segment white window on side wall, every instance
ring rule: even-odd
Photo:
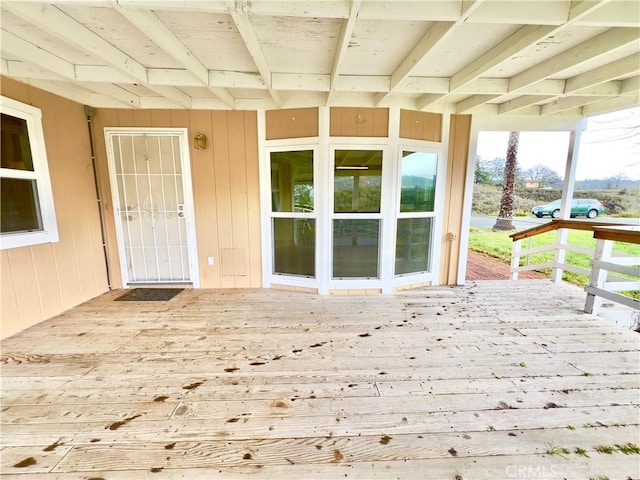
[[[0,96],[0,249],[6,249],[55,242],[59,239],[44,139],[40,109]]]

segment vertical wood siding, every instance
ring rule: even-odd
[[[400,115],[400,121],[399,136],[403,138],[427,141],[441,142],[442,138],[442,114],[405,110],[401,110]]]
[[[70,101],[16,81],[2,77],[0,92],[5,96],[41,109],[44,134],[60,241],[56,243],[17,248],[0,251],[1,267],[0,273],[1,295],[1,337],[5,338],[107,291],[108,287],[102,247],[98,210],[92,170],[90,143],[83,105]]]
[[[190,153],[198,252],[198,260],[201,288],[229,288],[258,287],[262,286],[260,232],[259,178],[257,134],[257,117],[255,112],[236,111],[178,110],[129,110],[99,109],[94,120],[94,132],[99,169],[100,187],[103,194],[112,281],[115,287],[121,287],[121,273],[119,264],[104,134],[104,127],[164,127],[187,128]],[[193,137],[200,133],[206,134],[208,141],[207,148],[202,150],[193,149]],[[206,259],[214,256],[214,265],[209,266]]]
[[[319,117],[318,108],[302,108],[298,109],[272,110],[266,112],[266,139],[270,140],[290,138],[317,137],[319,130]]]
[[[389,129],[389,108],[360,108],[332,107],[330,110],[330,135],[340,137],[340,136],[363,137],[387,137]]]
[[[441,241],[442,249],[440,283],[447,285],[455,285],[457,281],[458,263],[462,230],[462,215],[464,203],[465,182],[467,169],[471,119],[471,115],[451,115],[445,195],[443,234]]]

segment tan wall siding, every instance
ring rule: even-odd
[[[400,115],[399,137],[403,138],[427,141],[441,142],[442,138],[442,114],[434,113],[405,110],[401,110]]]
[[[299,109],[272,110],[266,112],[266,139],[270,140],[290,138],[317,137],[319,130],[319,117],[318,108],[303,108]]]
[[[389,128],[389,108],[360,108],[332,107],[330,110],[330,136],[373,137],[387,137]]]
[[[1,293],[1,337],[4,338],[60,313],[106,291],[107,285],[91,159],[90,144],[84,106],[7,78],[2,77],[0,92],[5,96],[41,109],[42,120],[60,241],[53,244],[46,244],[0,251],[1,267],[0,273]]]
[[[458,262],[462,229],[462,215],[467,167],[471,119],[471,115],[451,115],[447,170],[443,232],[440,282],[441,284],[452,285],[457,283]]]
[[[188,128],[197,235],[200,284],[202,288],[229,288],[258,287],[262,286],[258,156],[257,135],[257,117],[255,112],[232,111],[178,110],[123,110],[99,109],[94,120],[94,127],[99,165],[101,190],[105,193],[105,218],[107,226],[112,281],[115,286],[121,287],[121,273],[119,264],[104,137],[104,127],[163,127]],[[193,149],[193,137],[200,132],[209,138],[206,150]],[[214,257],[214,266],[209,266],[206,259],[210,256]]]

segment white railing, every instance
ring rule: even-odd
[[[620,292],[640,291],[640,255],[622,255],[613,253],[613,244],[617,242],[640,244],[640,227],[598,222],[588,222],[573,220],[555,220],[548,223],[510,235],[514,242],[512,253],[511,267],[512,279],[517,280],[519,272],[552,268],[552,281],[561,282],[563,270],[588,276],[590,280],[584,289],[587,294],[584,312],[598,314],[603,298],[618,303],[640,310],[640,301]],[[593,231],[597,241],[594,249],[567,244],[567,234],[570,229]],[[534,236],[553,230],[558,230],[557,242],[551,244],[532,248],[531,240]],[[589,269],[567,263],[565,259],[567,252],[586,254],[591,257],[591,268]],[[553,252],[554,261],[535,264],[530,262],[531,256],[546,252]],[[523,239],[529,239],[528,249],[521,248]],[[519,260],[526,256],[526,264],[521,266]]]

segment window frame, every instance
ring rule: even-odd
[[[0,168],[0,178],[31,180],[35,181],[38,194],[38,206],[42,224],[42,230],[27,232],[24,231],[0,233],[0,250],[58,242],[59,238],[54,202],[45,144],[44,133],[42,125],[42,113],[40,109],[0,95],[0,112],[26,121],[33,164],[33,171]]]

